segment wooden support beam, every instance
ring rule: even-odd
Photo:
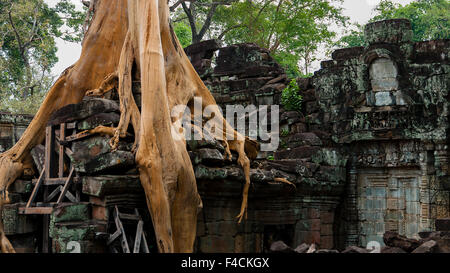
[[[144,223],[141,219],[138,223],[135,239],[135,241],[133,253],[139,253],[141,246],[141,241],[143,234],[143,225]]]
[[[66,124],[64,123],[63,122],[60,126],[59,146],[59,162],[58,177],[60,178],[64,177],[64,162],[65,146],[61,143],[64,143],[65,139],[66,131]]]
[[[120,219],[131,220],[139,221],[141,219],[139,215],[128,214],[124,213],[119,213],[119,215]]]
[[[36,184],[33,190],[28,202],[26,206],[27,208],[31,207],[31,205],[34,201],[38,192],[39,189],[42,184],[43,180],[44,182],[44,177],[46,172],[46,168],[45,165]]]
[[[43,181],[43,185],[48,186],[53,186],[62,185],[64,186],[67,180],[66,176],[62,178],[55,178],[47,179]],[[77,177],[73,177],[75,178],[72,178],[72,183],[75,184],[80,183],[81,181],[81,179]],[[36,184],[38,180],[39,179],[33,179],[31,183]]]
[[[47,197],[47,201],[50,201],[55,197],[62,191],[63,187],[64,186],[59,186]]]
[[[118,229],[119,230],[120,230],[122,234],[121,239],[121,243],[123,250],[124,253],[130,253],[130,249],[128,244],[125,231],[121,221],[120,222],[119,214],[120,216],[119,211],[117,206],[115,206],[114,216],[116,225]]]
[[[51,126],[47,126],[46,129],[45,150],[45,164],[46,174],[45,179],[52,178],[56,177],[55,160],[55,132],[53,127]]]
[[[71,181],[73,177],[75,170],[73,167],[72,168],[68,177],[67,178],[66,182],[63,189],[62,189],[60,197],[58,199],[57,204],[60,204],[66,195],[68,189]]]
[[[20,207],[18,212],[19,214],[28,215],[48,215],[52,213],[53,211],[53,207],[29,207],[31,208],[24,207]]]
[[[71,201],[73,203],[77,203],[77,199],[74,195],[73,197],[73,194],[68,191],[65,193],[65,197]]]
[[[107,242],[107,245],[109,245],[119,237],[122,233],[120,229],[119,229],[112,235],[111,235]]]

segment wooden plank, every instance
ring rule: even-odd
[[[65,149],[65,153],[69,156],[72,156],[73,154],[72,150],[66,147]]]
[[[123,213],[119,213],[119,215],[120,219],[131,220],[139,221],[141,219],[140,216],[136,215],[129,214]]]
[[[133,253],[139,253],[139,251],[141,247],[141,241],[143,233],[143,225],[144,223],[141,219],[138,223],[135,239],[135,241]]]
[[[112,235],[110,235],[110,237],[107,242],[107,245],[109,245],[119,237],[122,233],[120,229],[119,229]]]
[[[44,214],[43,219],[43,238],[42,253],[50,253],[50,244],[51,240],[49,236],[50,215],[51,213],[51,212],[47,214]]]
[[[65,144],[68,143],[78,140],[80,140],[90,136],[93,135],[95,135],[88,131],[84,131],[74,135],[68,136],[66,137],[64,142],[61,142]]]
[[[58,186],[47,198],[47,201],[50,201],[55,197],[61,192],[63,188],[62,186]]]
[[[124,253],[130,253],[130,249],[128,244],[125,231],[123,226],[120,220],[119,215],[119,211],[117,206],[115,206],[114,216],[116,225],[119,230],[121,230],[122,235],[121,238],[121,243],[123,250]]]
[[[53,211],[53,207],[33,207],[29,208],[25,207],[20,207],[18,212],[20,213],[18,214],[31,215],[47,215],[52,213]]]
[[[67,181],[67,177],[63,177],[65,178],[57,178],[45,179],[43,183],[43,185],[48,186],[52,186],[65,185],[66,181]],[[77,177],[73,177],[75,178],[72,178],[72,183],[76,184],[81,182],[81,179]],[[39,179],[33,179],[31,183],[36,184],[38,180]]]
[[[67,177],[67,180],[62,191],[61,190],[61,194],[58,199],[57,204],[60,204],[66,195],[67,191],[71,181],[74,174],[75,168],[74,170],[73,166],[70,172],[69,177]]]
[[[141,248],[144,254],[145,253],[150,253],[148,246],[147,240],[146,239],[145,232],[143,232],[142,235],[142,239]]]
[[[76,128],[76,122],[72,122],[70,123],[66,123],[66,129],[72,130]]]
[[[55,173],[56,171],[54,167],[55,167],[55,154],[54,150],[55,140],[55,134],[54,130],[52,126],[47,126],[46,129],[45,150],[45,163],[46,175],[45,177],[46,179],[55,177]]]
[[[76,203],[77,202],[77,198],[71,194],[68,190],[65,195],[65,197],[67,197],[72,203]]]
[[[66,131],[66,124],[64,123],[63,122],[60,126],[60,134],[59,141],[60,139],[59,150],[59,162],[58,177],[62,178],[63,176],[64,178],[64,162],[65,146],[61,143],[64,143],[65,139]]]
[[[148,246],[147,239],[146,241],[146,236],[144,231],[142,231],[142,236],[141,241],[142,239],[141,245],[141,249],[143,253],[150,253]],[[135,209],[135,215],[136,215],[140,217],[139,211],[136,207]],[[143,221],[142,223],[142,230],[143,228]]]
[[[46,172],[46,168],[44,165],[44,167],[37,182],[35,186],[28,202],[26,206],[28,209],[34,201],[38,192],[39,189],[42,184],[43,180],[44,182],[44,177]]]

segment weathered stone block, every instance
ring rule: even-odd
[[[435,223],[436,229],[436,231],[450,231],[450,218],[445,218],[447,219],[436,219]]]
[[[83,161],[74,161],[72,162],[76,171],[90,174],[114,168],[115,169],[128,169],[135,166],[135,158],[132,152],[125,151],[116,151],[108,153],[102,154],[87,161],[81,160]]]
[[[275,158],[276,160],[287,159],[298,159],[311,158],[314,154],[320,150],[320,148],[319,147],[311,146],[302,146],[304,147],[300,147],[289,150],[275,152]]]
[[[295,235],[294,242],[296,244],[306,243],[307,244],[319,244],[320,242],[320,231],[297,231]]]
[[[293,250],[297,253],[306,253],[310,247],[310,245],[305,243],[302,243],[302,244],[298,246]]]
[[[270,247],[270,251],[276,253],[294,253],[295,251],[290,247],[283,242],[281,241],[277,241],[273,243],[272,244]]]
[[[103,176],[82,177],[82,189],[83,193],[91,196],[102,197],[106,195],[110,195],[126,193],[139,193],[144,192],[140,182],[139,176],[135,175],[118,176],[106,175],[101,175]]]
[[[102,125],[111,127],[119,123],[120,117],[120,115],[116,113],[112,112],[113,113],[102,113],[94,115],[83,120],[78,122],[77,125],[77,129],[81,131],[93,129],[97,127]]]
[[[334,248],[334,238],[331,234],[330,236],[321,236],[320,241],[320,247],[326,249],[330,249]]]
[[[3,209],[2,218],[3,219],[4,231],[7,236],[10,235],[23,234],[36,232],[38,228],[37,224],[37,220],[35,216],[26,215],[22,215],[18,213],[18,207],[26,205],[22,203],[18,203],[20,204],[15,204],[5,205]]]
[[[431,240],[424,243],[415,249],[412,253],[433,253],[434,251],[437,247],[437,245],[436,241],[432,240]]]
[[[91,219],[91,207],[89,203],[78,203],[74,204],[61,204],[56,207],[55,208],[51,216],[54,223],[67,222],[80,222],[87,221]]]
[[[234,239],[231,235],[229,236],[209,236],[199,237],[198,240],[198,252],[201,253],[234,253],[235,245]]]
[[[390,20],[379,21],[365,25],[365,38],[369,44],[386,43],[396,44],[412,42],[413,34],[410,20],[404,19],[392,19]]]
[[[53,114],[48,123],[50,125],[58,125],[65,122],[72,122],[78,120],[82,120],[94,115],[104,113],[116,112],[120,112],[120,107],[115,101],[97,98],[89,98],[82,101],[81,103],[68,105],[58,110]]]

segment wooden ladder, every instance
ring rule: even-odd
[[[142,250],[143,253],[150,253],[148,246],[146,237],[145,233],[143,229],[144,223],[137,209],[133,210],[136,212],[134,214],[130,214],[120,213],[117,204],[114,208],[114,219],[117,230],[112,234],[110,236],[106,244],[111,247],[110,248],[112,252],[116,253],[120,252],[111,244],[120,237],[122,249],[124,253],[131,253],[130,249],[130,245],[127,239],[125,231],[122,220],[128,220],[137,221],[137,226],[135,238],[134,243],[133,253],[138,253]]]

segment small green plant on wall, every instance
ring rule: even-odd
[[[299,88],[295,79],[294,79],[290,82],[289,86],[284,89],[282,93],[281,102],[285,110],[291,111],[295,111],[300,112],[301,110],[303,97],[299,94]]]

